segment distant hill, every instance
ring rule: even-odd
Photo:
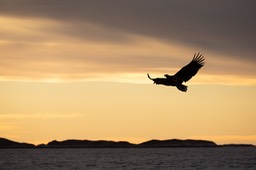
[[[46,145],[41,145],[41,147],[52,148],[128,148],[135,147],[140,148],[151,147],[214,147],[218,146],[213,142],[212,141],[198,140],[186,140],[172,139],[170,140],[152,140],[138,144],[134,144],[124,141],[119,142],[100,140],[96,141],[84,140],[71,140],[57,141],[55,140],[50,142]]]
[[[221,147],[256,147],[254,145],[250,144],[226,144],[222,145],[218,145]]]
[[[32,144],[16,142],[8,139],[2,138],[0,138],[0,149],[7,148],[160,148],[181,147],[255,147],[254,145],[246,144],[232,144],[218,145],[215,143],[211,141],[205,140],[194,140],[190,139],[186,140],[175,139],[163,140],[151,140],[137,144],[133,144],[126,141],[117,141],[119,142],[114,141],[100,140],[95,141],[89,140],[78,140],[72,139],[61,141],[54,140],[50,142],[47,144],[41,144],[36,146]]]
[[[32,148],[36,147],[35,145],[26,143],[21,143],[9,140],[10,139],[0,138],[0,148]]]
[[[141,147],[217,147],[217,144],[211,141],[201,140],[186,140],[172,139],[170,140],[152,140],[145,142],[142,143],[137,146]]]
[[[50,142],[46,145],[42,147],[59,148],[124,148],[133,147],[136,145],[125,141],[116,142],[112,141],[100,140],[96,141],[86,140],[71,140],[57,141],[55,140]]]

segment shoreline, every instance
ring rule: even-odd
[[[54,140],[46,144],[42,144],[36,145],[28,143],[20,142],[13,141],[5,138],[0,138],[0,149],[23,148],[25,149],[29,148],[33,149],[52,148],[209,148],[232,147],[256,147],[255,145],[249,144],[225,144],[219,145],[212,141],[207,140],[203,140],[187,139],[186,140],[176,139],[158,140],[154,139],[137,144],[134,144],[126,141],[122,141],[100,140],[87,140],[69,139],[61,141]]]

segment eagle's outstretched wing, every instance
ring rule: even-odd
[[[187,82],[189,80],[195,75],[196,75],[196,74],[201,67],[203,67],[205,62],[203,61],[205,60],[203,55],[199,53],[195,54],[194,55],[194,56],[191,62],[178,71],[174,76],[176,76],[177,77],[183,81]]]

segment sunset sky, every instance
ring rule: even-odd
[[[73,0],[0,0],[0,137],[4,137],[12,140],[37,144],[44,143],[52,140],[77,139],[86,139],[95,140],[102,139],[119,141],[124,140],[136,143],[152,139],[201,139],[212,140],[219,144],[228,143],[247,143],[256,144],[256,9],[256,1],[250,0],[241,1],[237,0],[213,1],[197,0],[193,1],[177,0]],[[155,86],[147,76],[147,72],[153,77],[161,77],[165,74],[175,74],[178,70],[191,61],[193,54],[199,52],[205,56],[206,62],[205,66],[187,84],[189,89],[186,93],[179,91],[175,87]]]

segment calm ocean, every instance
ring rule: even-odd
[[[230,148],[224,147],[226,148],[116,148],[76,149],[0,149],[0,170],[17,170],[21,169],[28,170],[35,170],[39,169],[56,170],[62,169],[66,170],[79,169],[105,169],[103,170],[114,169],[168,169],[219,169],[228,170],[226,169],[256,170],[256,149],[253,147],[238,147]]]

